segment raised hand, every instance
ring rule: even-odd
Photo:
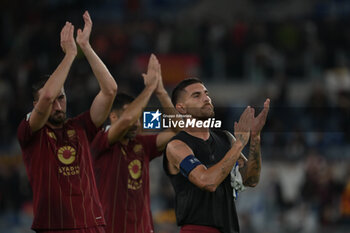
[[[89,40],[92,28],[92,21],[88,12],[89,11],[85,11],[83,15],[84,22],[84,26],[83,30],[79,29],[77,31],[77,35],[76,40],[80,47],[83,47],[89,45]]]
[[[163,83],[161,70],[161,66],[157,58],[158,66],[157,71],[158,81],[159,79],[158,84],[156,88],[155,93],[156,94],[162,94],[166,93],[167,94],[166,90],[165,89]]]
[[[252,122],[251,131],[251,137],[260,135],[260,133],[262,129],[265,124],[267,117],[269,109],[270,101],[270,99],[266,99],[266,100],[264,103],[264,108],[257,117],[254,117]]]
[[[159,75],[160,65],[154,54],[153,53],[150,57],[148,65],[147,73],[142,75],[144,79],[144,83],[146,87],[154,88],[153,90],[157,87],[159,80]]]
[[[60,35],[60,44],[64,53],[66,54],[70,54],[75,56],[77,53],[77,49],[76,44],[74,40],[73,33],[74,35],[74,25],[67,21],[63,28],[62,29]]]
[[[249,106],[248,106],[241,115],[238,124],[236,121],[234,124],[234,133],[237,141],[240,141],[244,147],[248,142],[251,128],[254,117],[254,109]]]

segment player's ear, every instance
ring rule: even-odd
[[[183,103],[177,103],[176,106],[175,105],[177,111],[182,114],[186,114],[186,109]]]
[[[109,118],[111,123],[117,120],[118,118],[117,113],[116,112],[112,110],[109,115]]]

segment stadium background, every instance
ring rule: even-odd
[[[107,65],[119,85],[119,91],[137,94],[143,89],[143,81],[140,73],[144,71],[148,56],[153,52],[160,58],[166,87],[170,94],[175,82],[185,77],[196,76],[204,80],[220,116],[227,120],[225,127],[232,131],[230,120],[236,120],[241,108],[246,105],[261,106],[266,97],[270,97],[272,106],[262,138],[263,164],[260,184],[256,188],[247,190],[238,197],[237,204],[242,233],[350,232],[350,74],[349,70],[350,46],[350,2],[345,0],[284,0],[215,0],[123,0],[39,0],[35,1],[1,0],[0,8],[0,232],[12,233],[29,232],[32,218],[31,194],[21,157],[20,149],[15,136],[18,123],[32,107],[30,85],[35,78],[53,71],[63,56],[59,43],[59,31],[66,20],[71,21],[77,28],[83,25],[82,15],[85,9],[89,10],[94,24],[91,40],[94,49]],[[177,233],[172,210],[173,204],[173,191],[161,168],[161,158],[151,164],[151,194],[153,215],[157,233]],[[88,64],[80,52],[73,65],[65,86],[68,98],[68,114],[73,116],[87,109],[98,88]],[[158,102],[153,98],[151,105],[156,106]]]

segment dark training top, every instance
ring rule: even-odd
[[[202,225],[214,227],[225,233],[239,233],[239,227],[237,214],[233,196],[233,190],[230,184],[230,174],[224,180],[217,188],[215,192],[211,192],[200,189],[180,173],[173,175],[169,173],[167,156],[163,156],[163,167],[166,173],[169,177],[175,191],[175,208],[177,223],[180,226],[188,224],[197,225]],[[225,132],[221,130],[211,130],[209,139],[205,141],[182,131],[170,140],[181,140],[191,148],[196,158],[204,165],[208,168],[214,165],[220,161],[231,147],[231,143]]]

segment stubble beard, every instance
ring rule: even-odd
[[[200,110],[199,108],[198,114],[192,114],[192,117],[196,118],[196,119],[204,121],[205,120],[210,119],[208,118],[212,118],[216,115],[215,114],[213,106],[210,108],[209,108],[205,106],[203,106]]]
[[[59,126],[63,124],[65,122],[66,118],[66,113],[62,111],[56,111],[54,114],[49,117],[48,122],[53,125],[55,126]]]
[[[133,126],[133,127],[129,129],[129,131],[125,134],[124,138],[131,140],[135,138],[137,135],[138,131],[138,127]]]

